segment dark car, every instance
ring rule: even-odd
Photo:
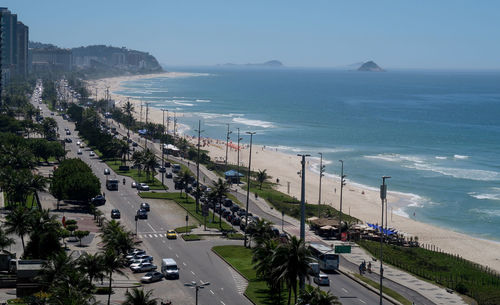
[[[143,209],[139,209],[137,212],[137,215],[138,219],[148,219],[148,215],[147,211]]]
[[[233,204],[230,209],[232,212],[238,212],[240,208],[237,204]]]
[[[104,205],[106,201],[106,199],[101,195],[99,195],[91,199],[91,203],[95,205]]]
[[[169,162],[165,162],[165,165],[164,166],[168,168],[171,167],[171,163]]]
[[[117,209],[112,209],[111,214],[111,218],[114,219],[119,219],[121,218],[121,214],[119,210]]]
[[[227,216],[228,215],[232,213],[228,210],[224,209],[223,208],[222,215],[221,213],[222,217],[226,218]]]
[[[68,143],[72,143],[72,139],[70,138],[65,138],[65,142]]]
[[[234,215],[230,213],[226,215],[225,218],[227,221],[231,223],[232,219],[234,219]]]
[[[233,204],[232,200],[228,198],[225,198],[223,202],[223,205],[226,207],[231,207]]]
[[[240,217],[245,215],[246,210],[242,208],[237,211],[237,215],[240,216]]]
[[[166,178],[172,178],[172,174],[173,173],[170,172],[166,173]]]
[[[166,168],[164,167],[160,167],[158,170],[159,173],[165,173],[166,172]]]
[[[148,212],[150,211],[150,206],[149,204],[144,202],[145,203],[141,203],[140,208],[143,209]]]
[[[137,147],[139,145],[135,142],[133,142],[132,145],[133,147]]]
[[[240,221],[240,217],[237,216],[233,217],[233,218],[231,222],[233,225],[238,225],[236,226],[240,225],[241,219]]]

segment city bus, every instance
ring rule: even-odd
[[[320,269],[326,271],[336,271],[339,267],[339,255],[335,253],[334,249],[322,244],[312,243],[308,247],[310,251],[312,256],[317,260]]]
[[[106,188],[109,190],[118,190],[118,186],[119,182],[117,179],[107,179],[106,182]]]

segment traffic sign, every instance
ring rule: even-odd
[[[349,245],[336,245],[335,248],[335,253],[351,253],[351,246]]]

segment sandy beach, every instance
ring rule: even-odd
[[[459,255],[464,258],[489,267],[500,272],[500,243],[488,240],[481,239],[418,221],[418,215],[407,217],[399,215],[398,209],[411,202],[411,197],[390,191],[390,181],[389,179],[388,208],[389,213],[388,226],[413,236],[418,236],[420,243],[434,245],[445,252]],[[279,178],[279,185],[278,190],[296,197],[300,199],[300,178],[297,173],[300,169],[300,157],[282,152],[277,149],[253,144],[252,151],[252,170],[265,170],[274,182]],[[366,222],[375,223],[380,223],[381,213],[381,206],[378,190],[362,188],[348,180],[343,193],[343,211]],[[132,80],[160,77],[185,77],[193,75],[186,73],[169,72],[158,74],[107,78],[88,82],[90,90],[94,96],[96,87],[99,100],[104,97],[108,87],[110,95],[116,102],[116,107],[120,107],[128,98],[113,92],[120,91],[122,82]],[[322,182],[322,204],[328,204],[339,210],[340,188],[340,179],[336,177],[324,176]],[[318,204],[319,186],[319,175],[310,169],[313,161],[311,159],[306,170],[306,202],[314,204]],[[210,153],[211,158],[225,159],[225,141],[209,140],[213,143],[202,148]],[[153,122],[162,123],[162,111],[154,108],[149,108],[149,120]],[[245,146],[240,152],[240,164],[248,165],[249,148]],[[237,164],[237,150],[229,149],[228,163]],[[136,118],[139,118],[140,100],[130,99],[135,105]],[[176,113],[177,117],[181,127],[183,114]],[[245,135],[242,144],[248,144],[247,136]],[[182,128],[177,129],[182,133]],[[195,139],[191,139],[194,143]]]

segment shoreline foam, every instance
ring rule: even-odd
[[[418,236],[420,243],[437,245],[443,251],[453,254],[457,254],[462,257],[500,271],[500,242],[481,238],[461,233],[448,228],[443,228],[430,224],[418,221],[418,215],[405,217],[409,214],[400,209],[410,206],[402,203],[411,201],[414,205],[421,197],[417,195],[388,191],[389,208],[393,208],[392,212],[389,212],[388,225],[413,236]],[[300,179],[296,172],[301,169],[299,157],[283,152],[282,149],[286,150],[299,151],[298,148],[288,147],[272,147],[254,144],[252,150],[252,170],[265,169],[275,182],[279,177],[280,183],[277,189],[286,194],[288,190],[288,182],[290,182],[290,195],[300,199]],[[343,204],[343,212],[348,213],[366,222],[377,223],[380,219],[380,202],[378,189],[353,182],[349,183],[344,189]],[[169,72],[161,74],[117,77],[88,82],[90,86],[98,86],[98,98],[104,98],[104,89],[109,85],[112,99],[122,99],[118,106],[128,98],[115,92],[123,89],[121,82],[160,77],[181,77],[194,76],[198,74]],[[339,180],[338,176],[328,174],[323,178],[322,189],[322,204],[328,204],[339,210]],[[308,164],[306,171],[306,200],[310,203],[318,203],[319,174]],[[212,140],[214,144],[219,141],[219,145],[211,145],[202,149],[208,150],[211,158],[225,158],[225,141],[217,140]],[[162,123],[162,110],[150,106],[149,118],[151,122]],[[240,162],[246,164],[248,157],[248,147],[240,151]],[[232,149],[228,157],[228,162],[236,164],[237,156],[236,152]],[[137,118],[140,105],[140,100],[130,98],[130,102],[134,102]],[[177,113],[177,117],[182,118],[185,114]],[[474,251],[474,249],[481,249],[481,251]]]

